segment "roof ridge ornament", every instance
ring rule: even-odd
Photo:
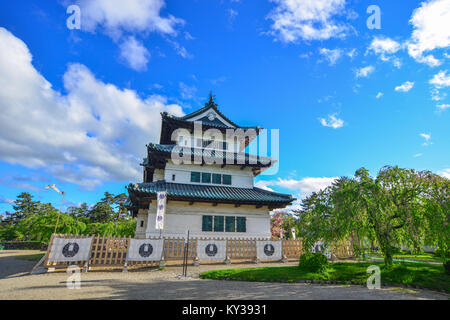
[[[213,106],[213,107],[217,108],[218,106],[216,102],[215,103],[215,98],[216,96],[214,95],[212,89],[209,94],[208,102],[206,104],[205,102],[205,107]]]

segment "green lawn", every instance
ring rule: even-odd
[[[401,260],[413,260],[427,262],[437,262],[442,263],[442,258],[438,257],[432,253],[427,253],[411,254],[406,252],[402,252],[394,255],[394,259]],[[380,254],[368,254],[372,257],[378,258],[382,258],[384,257]]]
[[[306,280],[320,280],[341,281],[343,285],[349,281],[359,283],[366,283],[367,279],[370,275],[365,272],[370,265],[378,265],[381,270],[381,279],[382,283],[415,285],[426,288],[442,290],[450,292],[450,275],[445,274],[442,265],[434,265],[423,263],[403,263],[394,265],[391,270],[385,270],[383,263],[350,263],[340,262],[330,264],[326,272],[322,274],[318,273],[313,273],[305,271],[296,266],[282,267],[268,267],[256,268],[216,270],[205,272],[200,275],[201,279],[224,280],[264,281],[277,281],[281,280],[285,281]]]

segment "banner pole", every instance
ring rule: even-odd
[[[186,277],[187,277],[187,267],[188,255],[189,237],[189,230],[186,231],[185,242],[184,252],[183,263],[183,276]]]

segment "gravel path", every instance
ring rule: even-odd
[[[68,273],[50,273],[38,275],[28,275],[23,272],[28,271],[34,266],[34,262],[16,260],[14,256],[36,253],[36,251],[19,252],[3,251],[0,255],[0,299],[147,299],[200,299],[204,300],[267,299],[273,300],[282,299],[338,299],[342,300],[351,299],[441,299],[448,300],[449,296],[444,294],[423,290],[410,290],[395,288],[384,288],[380,290],[370,290],[357,286],[324,286],[308,284],[263,283],[202,280],[198,279],[198,273],[208,270],[228,267],[223,265],[193,267],[189,268],[190,279],[178,279],[182,269],[178,267],[170,267],[162,271],[114,272],[90,272],[81,274],[81,289],[67,289],[66,284]],[[251,267],[256,265],[234,265],[231,267]],[[270,264],[274,266],[279,264]]]

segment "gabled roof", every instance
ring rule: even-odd
[[[179,120],[190,121],[194,118],[198,116],[208,112],[210,110],[212,110],[220,116],[224,120],[232,126],[228,126],[218,119],[210,120],[206,118],[208,117],[201,118],[201,121],[207,124],[228,127],[228,128],[261,129],[259,126],[251,127],[242,127],[238,125],[232,121],[227,117],[218,109],[218,105],[214,102],[214,97],[211,92],[209,96],[209,101],[205,103],[204,107],[193,112],[183,117],[173,117]]]
[[[127,202],[127,207],[139,207],[139,201],[143,198],[156,199],[157,192],[164,191],[168,191],[168,200],[188,201],[218,203],[226,203],[239,204],[260,205],[258,206],[266,205],[272,208],[282,208],[292,203],[295,199],[290,195],[282,194],[268,191],[254,187],[250,189],[242,188],[206,185],[169,183],[165,181],[159,181],[150,183],[131,184],[126,187],[131,198]]]
[[[182,117],[178,117],[165,112],[161,112],[162,120],[160,144],[170,144],[175,142],[171,140],[172,134],[176,129],[184,128],[192,132],[194,131],[194,122],[201,122],[203,131],[210,129],[218,129],[225,134],[225,129],[241,129],[250,134],[245,140],[245,145],[242,147],[246,148],[256,136],[249,133],[247,130],[255,130],[256,135],[260,135],[262,128],[258,126],[239,126],[228,118],[219,110],[217,105],[211,92],[209,100],[204,107],[187,115]],[[208,113],[213,111],[218,116],[211,119],[208,118]],[[203,118],[200,116],[204,114]]]

